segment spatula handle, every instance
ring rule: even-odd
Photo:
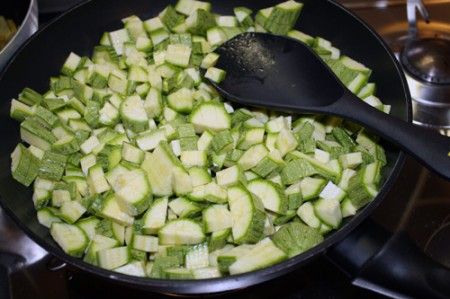
[[[415,158],[428,168],[448,180],[450,180],[450,138],[442,135],[435,131],[414,125],[382,112],[368,105],[351,93],[348,92],[339,100],[328,107],[330,113],[347,118],[366,127],[383,138],[395,144],[403,150]]]

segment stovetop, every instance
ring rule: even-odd
[[[4,212],[0,210],[0,298],[12,298],[16,299],[29,298],[63,299],[68,298],[140,298],[146,297],[155,298],[167,298],[167,295],[150,294],[105,281],[65,265],[50,255],[21,232]],[[442,264],[450,267],[450,184],[432,174],[409,157],[400,176],[390,193],[372,216],[373,220],[392,232],[405,230],[425,253]],[[305,298],[385,298],[384,296],[353,286],[351,280],[323,256],[296,271],[275,280],[229,294],[211,296],[217,298],[278,298],[282,299]],[[396,51],[406,35],[407,24],[405,14],[405,0],[369,1],[347,0],[342,2],[375,28]],[[450,34],[450,1],[431,0],[425,2],[430,13],[433,27]],[[46,22],[57,15],[54,9],[47,9],[51,14],[40,15],[41,23]],[[429,30],[426,24],[421,22],[418,27],[423,30]]]

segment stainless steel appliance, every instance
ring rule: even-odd
[[[37,0],[3,0],[0,4],[0,15],[4,15],[14,20],[18,27],[18,31],[3,49],[0,50],[0,70],[4,67],[9,60],[19,48],[38,28],[38,11]]]

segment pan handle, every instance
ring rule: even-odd
[[[450,298],[450,270],[428,257],[404,232],[400,232],[392,234],[371,220],[368,220],[337,245],[327,252],[326,256],[350,277],[354,285],[388,296],[395,298]]]

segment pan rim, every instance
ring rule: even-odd
[[[0,49],[0,55],[1,55],[7,52],[7,49],[11,48],[12,45],[16,39],[25,29],[26,24],[27,20],[31,17],[31,15],[33,12],[33,8],[36,4],[35,2],[38,0],[28,0],[29,2],[26,14],[18,27],[16,32],[14,35],[2,49]],[[20,51],[22,47],[19,47],[19,48],[11,59],[10,61],[14,58],[16,53]],[[6,65],[5,68],[6,70]]]
[[[118,283],[132,285],[136,288],[156,291],[161,293],[163,289],[168,293],[187,294],[218,293],[247,287],[261,283],[295,270],[323,254],[333,245],[341,241],[374,211],[385,197],[398,177],[405,161],[405,153],[398,149],[398,156],[377,196],[345,225],[328,237],[321,243],[305,252],[280,263],[263,269],[237,275],[218,278],[197,280],[180,280],[154,279],[146,277],[136,277],[107,270],[89,264],[80,259],[72,257],[65,253],[59,248],[55,248],[28,228],[0,197],[0,204],[7,214],[32,240],[51,254],[71,265],[82,270],[105,279],[111,279]],[[325,0],[335,6],[360,23],[365,29],[369,31],[372,35],[388,54],[393,64],[401,82],[406,102],[406,115],[401,118],[408,122],[412,122],[412,106],[410,94],[405,76],[398,62],[386,43],[373,29],[360,18],[340,4],[332,0]],[[0,74],[1,81],[10,67],[25,48],[50,26],[55,26],[62,18],[95,1],[86,0],[65,12],[41,28],[23,44],[13,56]]]

